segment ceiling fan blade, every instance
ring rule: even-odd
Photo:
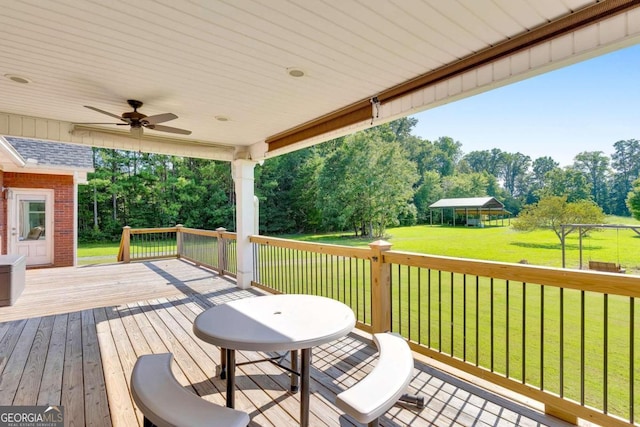
[[[152,125],[176,119],[178,118],[178,116],[172,113],[162,113],[164,114],[160,114],[146,117],[143,120],[148,123]]]
[[[188,130],[172,127],[160,125],[149,125],[144,127],[154,130],[159,131],[178,134],[189,135],[192,133],[190,130]]]
[[[124,121],[121,116],[102,110],[95,107],[89,106],[84,106],[84,107],[103,114],[107,115],[120,120]]]
[[[119,125],[117,126],[123,125],[127,125],[130,123],[123,123],[103,122],[75,122],[72,124],[83,125]]]

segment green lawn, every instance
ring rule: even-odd
[[[424,226],[389,228],[387,240],[393,244],[393,250],[457,257],[517,263],[525,259],[529,264],[562,267],[562,256],[560,240],[551,230],[539,230],[531,232],[517,232],[508,226],[480,228],[470,227]],[[591,232],[588,236],[583,238],[583,266],[587,266],[589,260],[619,263],[630,272],[640,272],[640,237],[631,229],[604,229]],[[312,242],[318,242],[352,246],[367,246],[371,239],[354,238],[344,233],[318,235],[288,235],[283,237]],[[579,239],[574,232],[568,236],[566,248],[566,267],[571,268],[579,268]],[[609,223],[636,225],[640,226],[640,222],[631,218],[609,217]]]

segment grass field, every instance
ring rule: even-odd
[[[529,264],[562,267],[562,254],[560,240],[551,230],[539,230],[531,232],[518,232],[507,226],[482,228],[466,227],[429,226],[428,225],[388,229],[387,240],[393,244],[393,250],[466,258],[517,263],[525,259]],[[593,231],[583,238],[583,266],[587,266],[589,260],[619,263],[630,272],[640,272],[640,236],[630,229],[603,229],[598,231]],[[284,237],[312,242],[330,243],[351,246],[367,246],[371,239],[354,238],[344,233],[318,235],[288,235]],[[579,239],[575,232],[567,236],[566,251],[566,268],[579,268]],[[612,224],[640,225],[640,221],[631,218],[609,217],[608,222]]]

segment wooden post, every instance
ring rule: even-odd
[[[129,226],[125,226],[124,228],[123,226],[122,245],[122,258],[123,262],[128,263],[130,262],[130,233],[131,227]]]
[[[578,420],[577,416],[566,411],[560,408],[546,404],[545,405],[545,413],[560,419],[573,425],[578,425]]]
[[[177,254],[177,258],[181,258],[181,256],[183,252],[183,236],[182,231],[183,225],[181,224],[177,224],[176,227],[176,236]]]
[[[222,234],[227,231],[225,227],[220,227],[215,230],[218,234],[218,271],[220,275],[224,275],[224,272],[227,268],[227,262],[228,264],[227,255],[227,249],[226,240]]]
[[[384,252],[390,250],[392,244],[383,240],[379,240],[369,244],[371,251],[370,261],[371,267],[371,320],[373,333],[386,332],[391,331],[391,308],[390,285],[390,265],[383,262]]]

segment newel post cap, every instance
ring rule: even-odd
[[[369,244],[369,247],[374,250],[376,249],[381,251],[385,251],[390,249],[393,245],[391,243],[384,240],[378,240]]]

